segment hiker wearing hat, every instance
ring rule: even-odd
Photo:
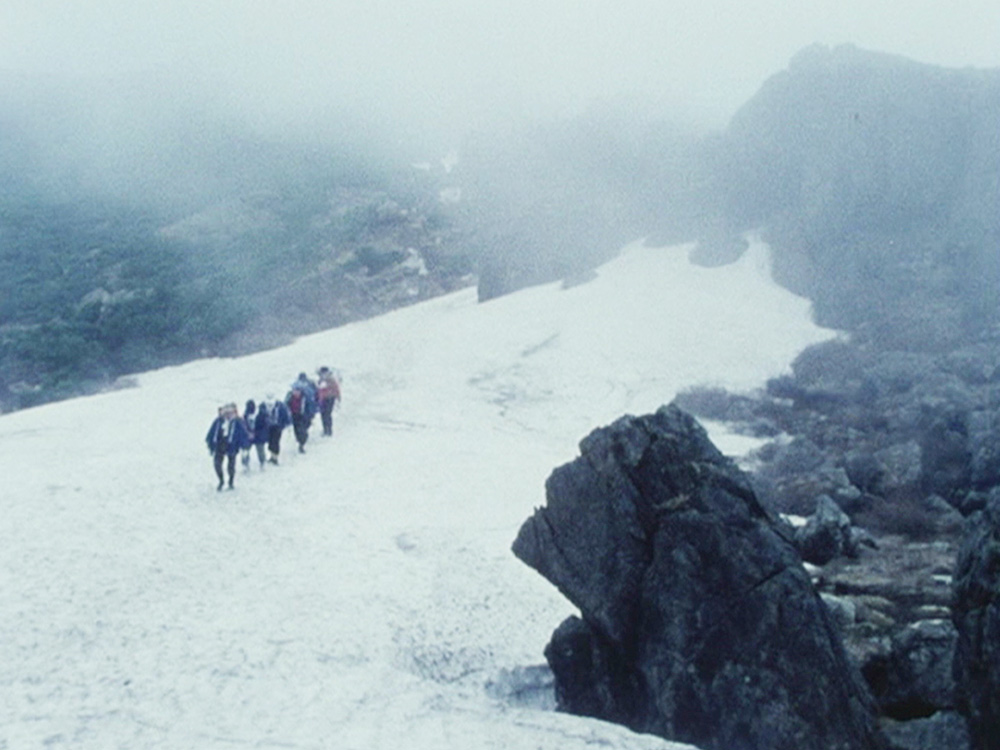
[[[308,439],[308,433],[311,422],[316,412],[316,388],[303,371],[293,384],[285,400],[291,415],[293,429],[300,453],[305,453],[304,447]]]
[[[235,403],[229,403],[219,408],[218,416],[213,422],[206,437],[208,448],[213,457],[215,471],[219,481],[217,489],[221,491],[225,483],[223,471],[223,462],[227,459],[228,487],[233,490],[236,470],[236,455],[241,449],[250,445],[249,436],[244,421],[240,417]]]

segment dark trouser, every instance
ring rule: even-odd
[[[268,442],[268,449],[272,455],[273,458],[276,458],[280,452],[280,444],[283,428],[276,426],[269,427]]]
[[[227,468],[229,480],[229,486],[232,487],[236,470],[236,457],[235,453],[229,454],[225,451],[217,451],[214,455],[214,466],[216,474],[219,480],[219,489],[221,489],[224,483],[223,466],[224,459],[228,458],[228,464]]]
[[[309,420],[305,415],[297,414],[293,414],[292,417],[294,434],[301,450],[308,440]]]
[[[323,429],[323,435],[329,436],[333,434],[333,428],[332,413],[335,403],[335,399],[325,399],[320,402],[320,411]]]

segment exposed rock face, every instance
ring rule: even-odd
[[[1000,277],[995,251],[1000,233],[1000,187],[995,178],[1000,165],[996,123],[1000,108],[1000,71],[950,70],[845,46],[828,49],[817,45],[802,51],[733,116],[724,138],[730,162],[720,186],[733,225],[764,228],[775,250],[774,269],[776,280],[813,299],[818,323],[847,330],[879,347],[927,351],[953,346],[973,330],[987,331],[998,318],[991,295]]]
[[[849,663],[831,615],[815,591],[791,541],[791,530],[777,523],[758,502],[745,476],[712,445],[703,429],[678,407],[670,406],[643,418],[625,418],[590,435],[581,444],[581,458],[554,471],[547,484],[547,505],[524,524],[513,547],[516,555],[551,581],[581,610],[582,619],[572,618],[558,628],[546,653],[556,677],[558,699],[562,709],[619,722],[635,729],[694,744],[708,750],[738,748],[852,750],[880,747],[873,702],[857,670]]]
[[[958,634],[958,642],[955,653],[955,672],[960,710],[968,717],[974,749],[1000,748],[1000,596],[1000,501],[993,499],[984,510],[971,518],[968,531],[959,554],[954,584],[952,615]]]

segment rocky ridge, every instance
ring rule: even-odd
[[[814,584],[837,614],[848,650],[861,668],[878,703],[887,730],[900,748],[930,747],[949,731],[949,747],[969,747],[969,734],[959,710],[971,717],[975,713],[958,699],[969,691],[954,679],[952,663],[960,634],[956,627],[969,586],[954,583],[956,564],[969,525],[981,529],[983,509],[998,503],[1000,402],[997,398],[999,348],[986,338],[941,353],[882,351],[844,339],[808,348],[793,364],[791,374],[771,381],[757,394],[728,394],[704,388],[679,395],[678,403],[702,417],[723,420],[740,431],[769,439],[752,457],[752,482],[764,503],[776,512],[809,519],[796,533],[801,553],[811,562]],[[965,561],[983,544],[981,530],[977,542],[965,541]]]

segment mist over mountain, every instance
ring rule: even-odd
[[[322,132],[278,134],[232,118],[194,96],[167,96],[159,86],[72,90],[34,79],[6,81],[0,113],[0,243],[0,403],[5,409],[25,406],[103,387],[124,374],[208,354],[252,350],[453,289],[470,270],[449,241],[434,174],[414,169],[391,144],[382,148],[375,130],[350,126],[346,119]]]
[[[776,249],[776,279],[814,300],[819,323],[853,331],[866,340],[893,347],[931,349],[948,346],[989,329],[998,319],[996,288],[1000,278],[1000,180],[1000,70],[951,70],[847,46],[832,49],[816,46],[802,51],[733,117],[720,148],[720,168],[716,177],[727,221],[734,227],[765,226]]]
[[[366,119],[358,109],[328,105],[322,125],[280,127],[235,116],[219,92],[151,77],[74,85],[55,78],[5,76],[0,83],[0,239],[3,243],[3,313],[0,317],[0,404],[11,409],[110,384],[123,374],[194,356],[250,351],[477,282],[481,301],[533,284],[559,279],[575,283],[637,236],[658,244],[700,239],[695,258],[708,265],[729,262],[742,251],[741,232],[762,227],[775,249],[775,278],[814,301],[818,321],[895,347],[944,347],[988,329],[996,319],[998,200],[1000,88],[997,71],[951,70],[850,47],[814,47],[802,51],[737,112],[724,132],[709,132],[631,98],[604,100],[573,116],[473,130],[458,143],[404,138],[409,126]]]
[[[657,124],[615,107],[574,119],[470,135],[460,146],[446,150],[419,140],[409,144],[375,125],[367,127],[346,110],[323,128],[281,131],[234,117],[203,94],[179,90],[155,80],[73,88],[45,79],[6,78],[0,114],[0,159],[5,177],[0,189],[0,235],[4,244],[0,344],[0,403],[9,410],[107,386],[124,374],[197,356],[251,351],[479,282],[483,299],[536,283],[586,273],[644,231],[643,215],[658,215],[659,184],[675,178],[670,160],[696,139],[690,130],[657,131]]]

